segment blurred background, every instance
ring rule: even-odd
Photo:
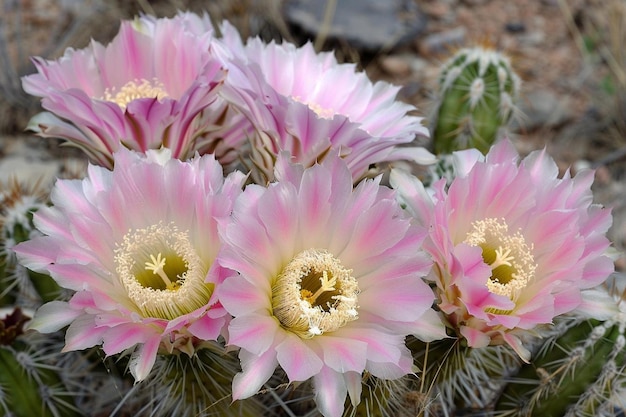
[[[58,141],[33,137],[24,131],[29,119],[41,110],[38,99],[22,92],[20,77],[35,71],[28,57],[59,58],[67,47],[85,48],[92,39],[106,44],[117,32],[120,19],[130,19],[140,13],[161,17],[174,15],[178,9],[209,13],[215,24],[228,18],[245,37],[258,35],[267,40],[286,40],[300,44],[310,40],[318,50],[334,50],[341,62],[354,62],[374,80],[385,80],[403,87],[398,98],[416,105],[428,120],[437,93],[436,81],[441,64],[459,47],[487,44],[510,57],[514,69],[522,79],[521,97],[517,105],[521,111],[509,131],[522,155],[545,146],[564,172],[589,167],[597,169],[594,189],[596,201],[612,208],[615,222],[610,237],[622,254],[626,241],[626,55],[626,0],[518,0],[514,2],[499,0],[52,0],[0,0],[0,182],[13,175],[50,181],[68,166],[84,164],[81,154],[73,149],[59,146]],[[616,263],[622,272],[626,269],[624,256]]]

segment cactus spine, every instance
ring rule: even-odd
[[[395,380],[386,380],[377,378],[366,372],[362,378],[362,387],[361,400],[358,405],[353,406],[349,397],[346,401],[343,417],[409,417],[411,414],[408,408],[412,392],[410,390],[410,378],[406,377]]]
[[[581,322],[572,326],[562,335],[551,342],[544,344],[531,364],[526,364],[504,390],[496,407],[497,415],[505,416],[534,417],[589,416],[616,415],[612,408],[626,384],[626,345],[625,331],[626,323],[623,319],[611,320],[602,323],[594,320]]]
[[[232,378],[240,371],[239,361],[234,351],[227,352],[220,342],[204,341],[199,344],[191,355],[179,352],[168,353],[164,351],[159,354],[153,369],[147,379],[135,385],[115,411],[121,411],[139,415],[161,416],[174,415],[183,417],[202,416],[228,416],[253,417],[271,415],[265,405],[256,397],[233,401],[231,393]]]
[[[75,395],[68,390],[62,379],[63,369],[52,363],[54,358],[49,355],[37,335],[29,334],[23,334],[23,325],[30,319],[22,313],[20,309],[16,309],[0,319],[0,416],[15,416],[19,417],[40,416],[44,417],[69,416],[79,416],[78,410],[74,405],[73,399]]]
[[[424,343],[415,339],[409,339],[407,343],[412,352],[415,365],[420,370],[418,385],[414,390],[429,400],[423,401],[424,411],[419,415],[440,416],[459,415],[476,415],[488,408],[493,402],[501,388],[502,380],[519,368],[521,361],[512,349],[504,345],[475,348],[467,347],[458,339],[451,338],[428,343]]]
[[[38,184],[30,185],[24,185],[13,178],[5,183],[0,183],[0,305],[9,306],[15,304],[32,308],[38,307],[41,303],[53,300],[59,295],[60,289],[56,283],[48,276],[30,271],[20,265],[12,249],[17,244],[30,239],[39,234],[33,223],[33,213],[41,208],[46,206],[48,199],[46,192]]]
[[[475,148],[486,154],[491,146],[497,140],[499,130],[507,124],[515,110],[514,103],[518,95],[520,83],[519,77],[514,73],[507,57],[496,51],[485,47],[475,47],[460,49],[443,67],[438,81],[440,97],[435,111],[432,135],[434,143],[434,149],[437,154],[448,154],[461,149]]]

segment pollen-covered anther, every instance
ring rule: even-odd
[[[528,246],[523,236],[519,231],[513,234],[509,233],[507,224],[504,219],[487,218],[487,219],[473,222],[464,242],[469,245],[481,247],[484,262],[489,265],[492,271],[491,277],[487,280],[486,285],[490,292],[515,300],[523,289],[534,279],[536,266],[532,252],[532,247]]]
[[[108,101],[114,102],[120,106],[124,110],[129,103],[134,100],[144,98],[155,98],[160,100],[168,96],[168,95],[163,84],[157,80],[150,81],[144,79],[138,80],[130,81],[117,90],[116,88],[107,88],[104,92],[102,99]]]
[[[356,279],[351,275],[352,271],[344,268],[340,261],[326,250],[320,249],[309,249],[301,252],[293,258],[276,278],[272,287],[272,302],[274,315],[285,329],[292,331],[302,338],[309,338],[337,330],[349,322],[358,318],[358,294],[359,290]]]
[[[336,112],[331,108],[326,108],[318,104],[313,102],[307,101],[298,96],[292,96],[293,100],[306,105],[321,118],[326,119],[332,119]]]
[[[128,231],[115,251],[116,270],[120,281],[127,293],[128,297],[144,317],[156,317],[170,320],[188,313],[206,305],[212,293],[213,285],[204,283],[209,266],[200,258],[192,245],[187,232],[181,232],[175,225],[159,223],[143,229],[132,229]]]

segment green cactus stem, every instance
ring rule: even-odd
[[[503,378],[519,369],[521,361],[515,352],[509,347],[504,345],[479,348],[472,348],[465,345],[462,340],[452,338],[426,343],[409,337],[407,344],[413,355],[419,378],[414,392],[422,394],[422,402],[428,415],[434,416],[459,415],[474,415],[483,411],[492,404],[500,388]]]
[[[408,417],[412,415],[409,410],[408,406],[411,402],[411,397],[412,393],[409,388],[409,378],[402,378],[395,380],[385,380],[377,378],[367,372],[365,372],[362,378],[362,386],[361,401],[357,406],[353,406],[350,399],[347,398],[343,416],[346,417]]]
[[[530,364],[525,365],[505,388],[496,406],[500,416],[538,417],[587,416],[598,416],[598,410],[606,407],[626,382],[626,358],[624,330],[624,323],[609,321],[602,323],[595,321],[584,321],[573,326],[551,343],[544,345]]]
[[[508,59],[500,53],[485,47],[462,48],[443,66],[439,79],[439,97],[434,118],[432,135],[436,154],[448,154],[462,149],[475,148],[486,154],[493,143],[497,140],[500,129],[508,123],[515,109],[514,103],[518,96],[520,83],[519,78],[513,71]]]
[[[0,417],[8,416],[25,417],[37,416],[50,417],[65,416],[70,417],[81,416],[73,402],[73,394],[67,390],[61,379],[60,373],[62,369],[48,363],[34,352],[29,344],[22,341],[14,341],[10,346],[0,346]]]
[[[182,417],[209,416],[227,416],[254,417],[271,415],[258,398],[254,397],[243,400],[233,401],[231,391],[233,377],[240,371],[239,361],[235,352],[227,352],[219,342],[204,341],[195,347],[195,352],[190,355],[179,352],[159,354],[156,362],[148,378],[134,386],[130,394],[126,396],[126,403],[120,403],[112,415],[119,411],[144,415],[174,415]]]

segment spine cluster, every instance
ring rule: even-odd
[[[445,154],[464,149],[475,148],[485,154],[498,137],[499,130],[510,121],[516,109],[514,104],[519,93],[520,79],[513,71],[508,58],[499,52],[484,47],[462,48],[443,65],[438,82],[439,88],[439,97],[435,110],[432,134],[436,154]]]

